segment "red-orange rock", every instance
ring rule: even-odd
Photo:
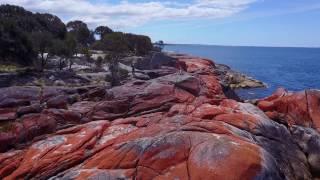
[[[258,146],[244,142],[229,138],[229,137],[217,135],[216,137],[213,137],[208,140],[201,143],[194,148],[189,156],[188,163],[190,171],[189,172],[191,179],[254,179],[259,176],[259,173],[262,169],[262,157]]]
[[[20,143],[26,142],[31,140],[35,137],[45,134],[51,133],[55,131],[57,124],[56,120],[52,117],[45,114],[32,114],[30,115],[26,115],[21,118],[16,122],[12,122],[6,125],[6,129],[1,131],[0,134],[0,142],[1,146],[0,148],[0,152],[2,152]]]
[[[210,60],[200,58],[187,56],[177,56],[175,57],[179,60],[178,61],[185,63],[187,68],[187,72],[195,72],[201,70],[209,70],[214,68],[215,66],[215,64]]]
[[[92,114],[90,116],[91,119],[94,120],[112,120],[126,116],[129,111],[130,107],[130,100],[128,99],[119,99],[121,100],[111,101],[104,101],[96,104],[92,110]]]
[[[267,112],[274,111],[276,110],[275,107],[274,103],[269,101],[263,101],[259,102],[259,105],[258,105],[260,109],[261,109]]]
[[[308,90],[300,92],[293,93],[289,93],[280,88],[275,94],[268,98],[264,99],[259,102],[258,107],[267,113],[269,117],[275,120],[284,122],[290,126],[297,125],[305,127],[310,127],[316,129],[320,132],[320,110],[319,108],[320,92],[316,90]],[[279,115],[274,115],[276,111]]]
[[[229,109],[217,106],[208,104],[203,104],[194,111],[192,113],[193,116],[198,118],[205,119],[212,119],[221,114],[225,114],[229,112],[231,112],[231,110]]]
[[[2,179],[7,176],[11,174],[14,170],[18,168],[20,163],[23,158],[23,152],[21,151],[17,151],[13,152],[4,154],[0,154],[0,179]]]
[[[0,132],[0,150],[5,151],[27,141],[33,142],[23,148],[0,154],[0,179],[8,180],[20,179],[182,179],[310,179],[318,177],[320,154],[318,150],[320,145],[317,131],[303,127],[318,127],[319,118],[319,93],[315,91],[293,94],[280,90],[273,96],[260,101],[259,106],[265,113],[254,105],[227,99],[218,79],[214,74],[215,64],[209,60],[185,56],[177,56],[179,63],[184,64],[187,72],[170,74],[146,81],[132,81],[120,86],[109,89],[101,87],[84,87],[75,89],[63,88],[44,88],[41,96],[28,96],[32,99],[19,98],[34,104],[34,101],[49,105],[50,109],[45,109],[36,115],[30,110],[20,118],[10,121],[8,128]],[[292,126],[288,128],[277,121],[273,121],[268,117],[284,119]],[[76,101],[70,101],[71,96],[77,96]],[[47,135],[37,140],[33,138],[42,135]],[[58,94],[63,97],[63,101],[57,98]],[[51,103],[56,98],[58,103]],[[14,105],[12,112],[16,110]]]
[[[169,116],[162,114],[153,114],[116,120],[111,124],[107,121],[101,121],[89,123],[60,131],[44,140],[35,143],[24,152],[23,159],[18,166],[5,165],[1,169],[10,169],[10,173],[6,172],[1,174],[6,179],[14,179],[23,177],[32,178],[47,178],[51,177],[79,179],[98,177],[121,178],[160,179],[165,178],[218,179],[249,179],[271,177],[278,180],[284,172],[286,177],[301,177],[294,173],[299,170],[306,177],[310,177],[306,170],[305,162],[300,159],[300,165],[291,167],[289,163],[285,163],[289,170],[283,172],[278,168],[274,158],[278,158],[285,162],[294,162],[290,156],[272,157],[278,155],[259,146],[260,140],[256,141],[251,137],[255,134],[265,133],[264,128],[272,128],[279,129],[256,108],[252,105],[225,101],[223,106],[205,104],[199,107],[191,108],[186,111],[175,111]],[[294,144],[287,153],[300,150]],[[213,115],[209,118],[205,118],[210,111],[218,116]],[[150,120],[142,126],[137,125],[144,120]],[[265,138],[264,143],[269,142]]]

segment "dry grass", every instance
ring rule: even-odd
[[[0,72],[7,73],[11,72],[15,72],[20,68],[18,66],[14,65],[6,65],[0,64]]]

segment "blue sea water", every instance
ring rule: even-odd
[[[217,63],[225,64],[238,71],[244,73],[261,81],[265,82],[268,86],[267,88],[236,90],[239,96],[245,99],[251,99],[262,98],[271,95],[277,88],[282,87],[292,91],[298,91],[306,89],[320,89],[320,48],[288,48],[266,47],[247,47],[225,46],[195,45],[165,45],[165,51],[173,51],[179,53],[185,53],[212,59]]]

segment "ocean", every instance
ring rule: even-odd
[[[278,87],[283,87],[291,91],[298,91],[308,89],[320,89],[320,48],[289,48],[267,47],[247,47],[225,46],[197,45],[166,45],[164,49],[166,51],[173,51],[179,53],[185,53],[207,58],[212,59],[214,62],[228,65],[233,69],[246,74],[267,84],[268,88],[246,89],[241,89],[236,91],[238,95],[244,99],[253,99],[262,98],[271,95]]]

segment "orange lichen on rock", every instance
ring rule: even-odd
[[[261,100],[258,105],[259,108],[266,112],[266,113],[270,118],[275,120],[284,122],[290,126],[297,125],[310,128],[313,128],[320,131],[320,108],[319,110],[320,104],[320,92],[317,90],[307,90],[300,92],[293,93],[291,92],[285,92],[284,90],[280,89],[275,94],[268,98]],[[284,91],[282,94],[278,92]]]
[[[292,94],[282,90],[270,97],[260,101],[259,106],[265,113],[252,104],[238,102],[227,98],[218,78],[213,74],[214,62],[204,59],[179,55],[175,56],[188,72],[169,74],[146,81],[134,80],[120,86],[108,89],[102,87],[71,89],[44,88],[41,94],[37,88],[26,88],[14,91],[20,93],[26,90],[26,94],[18,96],[19,101],[13,100],[15,93],[8,93],[9,101],[0,95],[0,113],[5,114],[7,120],[11,119],[7,113],[15,112],[18,107],[33,106],[35,102],[42,105],[38,111],[25,111],[16,119],[10,120],[11,126],[4,132],[0,132],[1,151],[0,158],[0,179],[9,180],[20,179],[183,179],[310,179],[317,176],[319,154],[311,148],[316,142],[309,145],[305,140],[310,136],[305,136],[306,129],[292,127],[292,129],[270,119],[283,117],[290,125],[298,125],[319,128],[319,93],[315,91],[307,91],[306,93]],[[22,147],[18,146],[23,142],[28,142]],[[308,152],[308,156],[303,152]]]

